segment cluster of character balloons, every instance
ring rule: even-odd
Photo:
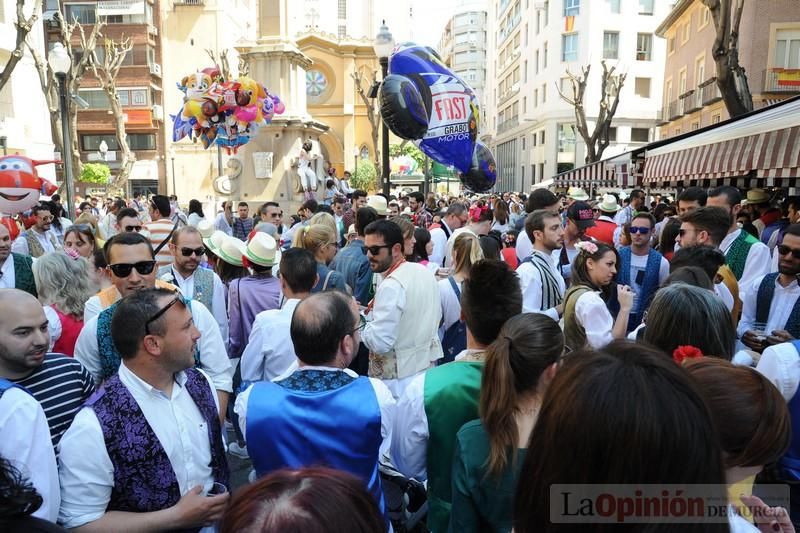
[[[484,144],[477,140],[480,116],[477,99],[471,87],[449,69],[433,49],[408,43],[399,46],[389,60],[389,74],[380,87],[380,109],[382,118],[393,133],[401,138],[414,141],[422,152],[440,163],[453,166],[459,171],[462,184],[472,192],[485,192],[492,188],[496,181],[496,164],[492,153]]]
[[[207,68],[184,77],[177,87],[184,92],[184,102],[179,113],[172,115],[173,123],[173,141],[178,141],[187,136],[200,141],[205,149],[214,144],[224,147],[230,153],[236,153],[239,147],[247,143],[260,127],[270,122],[274,115],[285,112],[285,105],[277,95],[270,94],[262,84],[246,76],[242,76],[236,79],[226,80],[217,67]]]

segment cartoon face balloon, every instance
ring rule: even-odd
[[[402,138],[416,141],[420,149],[433,159],[443,164],[454,166],[461,174],[466,186],[476,192],[484,192],[492,187],[496,178],[494,171],[494,160],[489,150],[484,145],[476,154],[480,112],[474,91],[442,62],[437,53],[431,48],[409,44],[400,46],[390,58],[389,67],[390,74],[381,85],[381,116],[391,130]]]
[[[0,212],[9,215],[18,213],[28,210],[38,202],[41,194],[52,195],[58,190],[57,186],[49,181],[39,177],[35,167],[43,164],[54,163],[54,161],[35,161],[21,155],[0,156]]]

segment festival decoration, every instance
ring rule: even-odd
[[[19,234],[19,228],[12,216],[25,211],[37,204],[41,195],[52,195],[59,189],[56,185],[45,179],[39,177],[35,167],[45,164],[56,163],[58,161],[37,161],[21,155],[0,156],[0,215],[1,213],[0,224],[6,226],[10,233],[12,240]]]
[[[694,346],[690,345],[681,345],[673,350],[673,359],[677,364],[682,365],[684,361],[703,357],[702,351],[698,348]]]
[[[259,128],[269,123],[274,116],[285,112],[285,106],[278,96],[270,94],[262,84],[251,78],[245,76],[235,79],[227,80],[217,67],[210,67],[185,76],[177,86],[184,94],[184,102],[180,111],[171,117],[173,121],[173,141],[176,142],[186,137],[199,141],[206,149],[214,144],[224,147],[228,153],[236,153],[239,147],[247,143]]]
[[[474,192],[486,192],[494,186],[496,179],[496,164],[491,151],[477,140],[480,113],[474,91],[445,65],[433,49],[412,44],[401,45],[389,59],[389,74],[380,87],[380,106],[381,116],[391,131],[402,138],[414,141],[424,153],[436,161],[456,168],[465,187]]]

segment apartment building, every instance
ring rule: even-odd
[[[655,32],[668,44],[664,78],[663,97],[664,106],[658,119],[662,137],[671,137],[723,121],[729,117],[716,82],[716,66],[711,52],[716,32],[710,13],[700,0],[679,0]],[[740,28],[739,61],[746,72],[755,109],[800,94],[800,9],[796,0],[760,0],[756,2],[745,2]]]
[[[443,31],[438,50],[444,62],[474,90],[482,113],[480,131],[486,131],[485,86],[486,82],[487,26],[487,11],[466,11],[456,14],[448,20]]]
[[[656,28],[670,10],[670,0],[493,0],[489,12],[488,64],[487,69],[487,127],[482,138],[492,147],[498,166],[498,190],[525,190],[560,173],[585,164],[585,147],[573,127],[576,121],[573,108],[559,97],[559,89],[570,95],[571,87],[566,76],[567,70],[578,75],[585,64],[593,65],[584,100],[591,129],[599,111],[601,60],[627,74],[611,133],[611,143],[602,156],[607,157],[631,150],[654,139],[656,122],[661,106],[664,61],[667,44],[654,36]]]

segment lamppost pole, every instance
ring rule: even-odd
[[[389,58],[393,51],[395,45],[393,37],[384,21],[383,22],[375,38],[374,49],[380,63],[382,72],[382,82],[388,75]],[[382,120],[382,146],[381,150],[382,168],[382,189],[384,194],[388,197],[390,190],[389,147],[389,131],[385,121]]]
[[[177,196],[176,180],[175,167],[175,156],[173,155],[172,154],[171,159],[172,178],[173,190],[173,194]]]
[[[59,83],[59,93],[61,112],[61,117],[63,148],[62,158],[67,200],[67,210],[69,219],[74,219],[75,215],[73,171],[72,164],[72,156],[71,137],[69,129],[68,108],[68,104],[66,86],[66,73],[56,73]]]

